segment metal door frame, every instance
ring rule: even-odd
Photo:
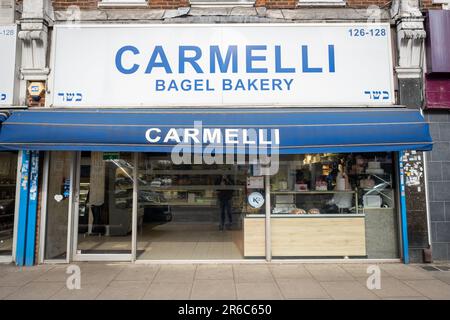
[[[137,210],[135,210],[137,204],[136,183],[134,181],[133,196],[132,222],[131,241],[132,248],[130,254],[115,254],[111,253],[99,254],[95,254],[77,253],[78,237],[78,226],[79,218],[78,214],[79,206],[81,163],[81,152],[78,151],[75,158],[73,171],[75,179],[74,182],[74,190],[73,203],[72,225],[71,229],[72,233],[72,254],[71,256],[73,261],[122,261],[131,262],[135,260],[135,256],[136,248],[135,250],[136,236],[135,227],[137,214]],[[134,164],[133,177],[137,177],[137,172],[136,163]]]

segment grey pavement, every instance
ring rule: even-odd
[[[169,264],[164,265],[117,263],[77,263],[81,271],[81,289],[68,289],[66,283],[69,276],[66,272],[68,265],[42,265],[29,268],[22,268],[11,265],[0,264],[0,299],[59,299],[98,299],[102,300],[121,299],[229,299],[233,300],[260,299],[358,299],[450,299],[450,271],[449,264],[441,264],[433,271],[424,270],[422,265],[405,265],[398,263],[377,264],[381,275],[381,289],[368,289],[366,283],[369,276],[367,269],[370,264],[332,264],[328,263],[306,264],[301,263],[241,264]]]

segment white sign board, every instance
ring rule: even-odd
[[[394,103],[390,29],[389,24],[269,24],[189,25],[112,25],[56,26],[53,44],[51,106],[127,107],[134,106],[166,106],[305,105],[347,106],[352,105],[389,105]]]
[[[0,106],[11,106],[13,103],[13,98],[15,79],[16,53],[17,27],[16,25],[9,25],[5,26],[0,26]]]

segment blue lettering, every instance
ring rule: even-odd
[[[257,88],[256,83],[258,79],[256,79],[250,80],[249,78],[248,83],[248,87],[249,91],[253,90],[258,91],[258,86]]]
[[[267,46],[265,45],[248,45],[250,46],[246,46],[246,72],[249,73],[267,73],[269,69],[265,68],[253,68],[253,62],[256,61],[266,61],[266,56],[255,56],[253,55],[253,51],[258,50],[267,50]]]
[[[280,45],[276,45],[275,48],[275,72],[278,73],[295,73],[295,68],[283,68],[281,65],[281,47]]]
[[[146,74],[150,74],[151,73],[153,68],[156,67],[160,67],[164,68],[166,73],[170,74],[172,71],[167,58],[163,49],[162,46],[158,45],[159,46],[155,46],[155,48],[152,54],[146,70],[145,72]],[[156,61],[158,57],[160,58],[160,62],[156,62]]]
[[[210,87],[210,82],[211,81],[207,80],[206,85],[206,91],[214,91],[216,90],[212,87]]]
[[[156,91],[164,91],[165,89],[165,81],[161,79],[157,79],[155,82],[156,87]]]
[[[176,82],[173,80],[171,80],[168,87],[167,91],[169,91],[173,90],[178,91],[178,88]]]
[[[244,91],[246,90],[243,82],[242,79],[238,79],[236,85],[234,89],[235,91],[239,89],[243,90]]]
[[[329,71],[330,73],[334,73],[335,71],[335,58],[334,45],[328,45],[328,53],[329,67]]]
[[[260,79],[260,83],[261,89],[262,91],[266,91],[270,90],[269,85],[269,79]]]
[[[230,60],[232,60],[232,73],[238,73],[237,48],[236,44],[228,47],[225,59],[224,61],[218,46],[215,45],[210,47],[210,73],[216,73],[216,60],[217,62],[221,73],[226,73],[229,68]]]
[[[203,80],[201,79],[195,79],[194,82],[194,90],[197,91],[203,91]]]
[[[275,88],[276,88],[281,91],[282,91],[282,86],[281,88],[282,80],[280,79],[273,79],[272,84],[272,89],[274,92]]]
[[[222,87],[224,91],[227,91],[232,90],[232,80],[230,79],[223,79],[222,83]]]
[[[283,80],[285,83],[287,87],[287,90],[290,90],[290,87],[293,81],[293,79],[283,79]]]
[[[188,79],[184,80],[182,80],[181,83],[181,89],[184,91],[190,91],[192,87],[191,85],[191,81]]]
[[[124,74],[132,74],[136,72],[139,68],[139,64],[135,64],[130,68],[128,69],[123,66],[122,61],[123,54],[128,51],[129,51],[135,55],[139,54],[140,53],[138,49],[136,47],[132,46],[124,46],[117,51],[115,59],[115,64],[118,71]]]
[[[179,73],[185,73],[185,64],[187,63],[191,64],[191,65],[197,73],[203,73],[203,71],[199,65],[196,61],[200,59],[202,55],[202,52],[199,46],[180,46],[179,49]],[[192,51],[196,54],[192,57],[186,57],[186,52],[188,51]]]
[[[303,72],[308,73],[323,73],[322,68],[310,68],[308,65],[308,46],[304,45],[302,45],[302,68]]]

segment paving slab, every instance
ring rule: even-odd
[[[44,265],[27,268],[21,268],[10,265],[0,265],[0,299],[142,299],[329,299],[450,299],[450,272],[442,271],[425,271],[418,265],[388,264],[379,264],[381,271],[381,289],[369,290],[366,286],[368,264],[293,264],[289,263],[259,264],[221,264],[143,265],[112,263],[77,263],[81,269],[81,290],[69,290],[66,286],[67,277],[66,270],[68,265]]]
[[[388,298],[398,298],[403,297],[401,298],[408,297],[412,298],[415,297],[424,297],[421,293],[409,286],[402,281],[392,277],[385,277],[381,276],[381,289],[376,289],[370,290],[379,297],[383,299]],[[362,285],[367,287],[367,278],[358,278],[358,280]]]
[[[427,298],[422,296],[420,297],[402,297],[388,298],[384,298],[381,300],[430,300]]]
[[[306,269],[304,265],[292,264],[281,264],[279,265],[271,265],[269,270],[273,273],[272,274],[275,279],[312,279],[312,275]]]
[[[233,269],[232,265],[199,265],[196,270],[195,279],[208,280],[233,280],[234,278]]]
[[[96,299],[99,294],[106,288],[106,284],[102,285],[101,284],[91,285],[84,285],[82,284],[80,289],[74,289],[70,290],[65,286],[62,288],[52,296],[49,298],[52,300],[92,300]]]
[[[280,289],[282,294],[285,299],[329,299],[330,297],[321,285],[316,280],[310,279],[277,279],[277,284]]]
[[[196,266],[192,265],[162,265],[158,271],[153,281],[153,282],[158,283],[186,283],[186,282],[190,283],[193,281],[196,269]]]
[[[95,298],[98,300],[138,300],[142,299],[150,285],[150,282],[138,281],[112,281],[107,287],[102,290],[100,294]]]
[[[422,269],[418,266],[410,266],[402,264],[381,264],[381,269],[385,271],[395,278],[402,280],[419,280],[434,279],[431,273]]]
[[[187,282],[183,283],[152,283],[142,299],[151,300],[186,300],[190,298],[191,291],[192,287],[192,282]]]
[[[151,282],[156,275],[159,269],[159,265],[131,265],[123,268],[117,275],[114,280],[131,281],[142,281]]]
[[[311,265],[305,265],[306,269],[310,272],[315,279],[319,281],[337,281],[354,280],[351,274],[347,272],[342,268],[338,265],[334,264],[313,264]]]
[[[323,287],[332,298],[336,300],[378,300],[379,297],[357,281],[332,281],[328,282],[320,282]]]
[[[380,269],[380,273],[382,277],[386,276],[387,277],[392,277],[389,273],[381,268],[379,264],[341,264],[340,267],[355,278],[359,278],[368,277],[372,274],[367,273],[368,268],[374,266],[378,266]]]
[[[62,266],[57,266],[45,272],[34,280],[34,281],[43,282],[65,282],[70,275],[66,273],[68,265],[64,265]]]
[[[407,285],[411,286],[411,287],[419,292],[424,296],[431,299],[446,300],[450,300],[450,285],[447,284],[439,280],[409,280],[405,281]]]
[[[273,282],[258,282],[256,283],[236,283],[237,296],[239,300],[279,300],[284,299],[277,285]]]
[[[23,286],[35,280],[41,276],[44,272],[42,271],[34,271],[30,272],[26,271],[20,272],[22,271],[15,271],[13,272],[9,272],[0,277],[0,287],[5,286],[19,286],[17,287]]]
[[[234,300],[237,298],[236,293],[236,289],[235,284],[233,280],[196,280],[193,285],[190,298],[196,300]]]
[[[431,272],[433,278],[440,280],[450,285],[450,272],[436,271],[438,272]]]
[[[17,290],[5,298],[7,300],[47,300],[62,288],[65,286],[65,283],[57,282],[31,282],[21,287]]]
[[[0,287],[0,300],[4,299],[10,295],[20,289],[18,288],[20,287]]]
[[[268,265],[233,265],[234,274],[234,278],[236,283],[243,283],[264,282],[273,282],[274,279]]]

